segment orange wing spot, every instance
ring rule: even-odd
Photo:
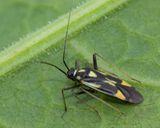
[[[121,84],[125,86],[130,86],[128,87],[132,86],[130,84],[123,80],[122,80]]]
[[[122,92],[118,90],[116,94],[115,95],[116,97],[122,100],[125,100],[126,99],[125,96],[121,93]]]

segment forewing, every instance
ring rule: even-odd
[[[143,97],[136,89],[126,82],[114,76],[108,75],[105,79],[103,78],[90,78],[84,79],[83,78],[82,83],[91,88],[103,93],[117,98],[121,100],[127,101],[131,103],[139,103],[143,101]]]
[[[127,81],[122,80],[115,75],[107,74],[104,73],[93,69],[87,68],[86,68],[78,71],[77,76],[77,80],[84,84],[85,85],[91,88],[103,93],[117,98],[122,100],[127,101],[131,103],[139,103],[143,101],[143,96],[132,86],[126,82]]]

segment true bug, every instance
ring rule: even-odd
[[[78,93],[86,93],[92,97],[96,98],[97,99],[107,105],[118,111],[120,111],[114,107],[98,97],[92,92],[97,91],[102,93],[130,103],[137,104],[142,102],[143,101],[143,97],[135,88],[125,81],[121,79],[116,75],[112,73],[109,73],[107,74],[98,70],[97,61],[96,56],[102,57],[97,54],[93,54],[93,68],[87,68],[89,67],[81,68],[80,68],[76,60],[75,67],[76,68],[69,68],[65,60],[66,45],[68,33],[69,24],[70,20],[70,12],[69,15],[67,27],[67,28],[64,41],[63,60],[63,63],[67,70],[67,72],[66,72],[57,66],[53,64],[47,62],[41,61],[41,63],[49,65],[54,67],[64,74],[68,78],[78,83],[71,87],[63,88],[62,91],[63,100],[64,102],[65,112],[67,111],[66,100],[65,101],[64,91],[69,90],[76,88],[79,88],[81,91]]]

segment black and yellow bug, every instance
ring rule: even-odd
[[[65,101],[64,91],[76,88],[79,88],[80,90],[79,94],[82,93],[86,93],[91,96],[97,99],[116,110],[119,110],[115,108],[102,99],[101,99],[95,95],[94,94],[95,91],[101,92],[102,93],[130,103],[137,104],[142,102],[143,101],[143,97],[135,88],[125,81],[117,77],[119,76],[116,75],[111,73],[107,73],[107,74],[98,70],[96,55],[97,56],[101,57],[97,54],[93,54],[93,68],[87,68],[89,67],[81,68],[80,68],[78,63],[75,64],[75,68],[69,68],[65,60],[66,43],[68,32],[69,23],[70,19],[70,13],[69,16],[67,30],[65,36],[64,44],[63,59],[64,66],[66,67],[67,71],[68,72],[63,71],[62,69],[55,65],[47,62],[41,61],[41,63],[49,65],[54,67],[60,71],[64,74],[70,79],[78,83],[71,87],[63,88],[62,90],[62,94],[64,102],[65,112],[67,111],[66,100]]]

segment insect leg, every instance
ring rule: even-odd
[[[93,56],[93,65],[94,69],[98,70],[97,59],[96,57],[96,53],[94,53]]]
[[[84,94],[86,92],[82,91],[79,93],[80,92],[76,93],[78,92],[74,92],[74,90],[72,91],[75,97],[80,101],[82,101],[82,99],[78,97],[79,94]],[[100,117],[101,120],[101,117],[98,111],[92,106],[87,103],[84,103],[98,114],[97,115]],[[82,93],[82,92],[83,92],[84,93]]]
[[[62,95],[64,104],[64,113],[62,114],[62,118],[64,115],[66,111],[67,113],[67,107],[65,98],[64,93],[65,91],[70,90],[74,88],[80,87],[76,85],[75,85],[71,87],[64,88],[60,91],[62,91]]]
[[[107,102],[102,99],[91,93],[85,89],[81,87],[80,89],[92,97],[98,100],[107,106],[122,114],[123,114],[119,109],[113,106]]]
[[[77,95],[85,94],[85,92],[84,91],[80,91],[78,92],[73,92]],[[87,89],[85,89],[91,93],[92,93],[96,92],[93,90]]]
[[[97,56],[106,62],[113,67],[114,67],[121,72],[127,77],[130,79],[139,83],[142,83],[140,81],[135,79],[136,78],[133,78],[124,71],[116,66],[117,65],[111,64],[104,59],[103,57],[96,53],[94,53],[93,56],[93,61],[94,69],[98,70],[96,69],[98,69],[96,56]],[[116,74],[109,72],[110,73],[114,75]]]
[[[103,60],[105,60],[101,57],[103,56],[98,55],[100,54],[94,53],[93,56],[93,63],[94,69],[98,70],[97,59],[97,57],[95,56],[97,56]],[[109,73],[116,76],[115,74],[108,71],[107,72]]]

